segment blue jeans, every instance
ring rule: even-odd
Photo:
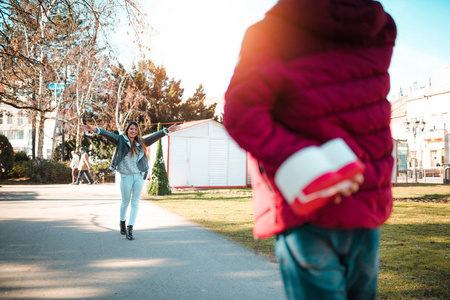
[[[131,207],[130,216],[129,220],[128,225],[134,226],[134,225],[138,211],[140,198],[143,187],[144,181],[143,175],[139,174],[129,175],[125,175],[121,174],[121,180],[120,184],[122,199],[120,210],[120,220],[125,222],[128,208],[131,199]]]
[[[307,224],[280,234],[275,243],[275,253],[279,261],[286,294],[289,299],[317,299],[336,300],[355,299],[368,300],[376,298],[379,263],[379,249],[380,229],[366,229],[344,230],[324,229]]]

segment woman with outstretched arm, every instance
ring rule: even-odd
[[[111,163],[110,169],[114,172],[118,170],[121,175],[121,181],[120,185],[122,200],[120,208],[120,233],[130,240],[134,240],[133,232],[133,228],[138,211],[140,197],[143,187],[144,181],[147,177],[149,169],[148,160],[146,153],[146,148],[168,134],[178,130],[180,126],[172,126],[161,130],[149,136],[142,137],[138,122],[131,121],[127,126],[123,134],[119,135],[97,127],[93,127],[89,125],[80,125],[80,129],[100,135],[104,137],[116,146]],[[131,200],[131,207],[128,226],[126,226],[126,218],[128,207]]]

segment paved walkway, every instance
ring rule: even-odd
[[[179,217],[168,212],[142,199],[135,229],[135,241],[127,241],[118,231],[118,216],[121,194],[113,184],[88,186],[50,185],[4,185],[0,190],[0,299],[209,299],[247,299],[268,300],[285,299],[277,264],[267,258]]]

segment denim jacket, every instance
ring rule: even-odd
[[[131,147],[130,141],[126,135],[122,135],[116,134],[100,128],[96,127],[97,131],[95,134],[101,135],[111,142],[116,146],[113,156],[110,168],[114,174],[117,169],[119,164],[128,153],[130,151]],[[144,178],[146,178],[149,170],[148,160],[144,154],[142,146],[138,143],[136,143],[137,147],[140,149],[137,166]],[[167,131],[163,129],[151,135],[146,136],[141,138],[146,147],[149,146],[165,136]]]

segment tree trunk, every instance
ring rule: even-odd
[[[31,117],[32,123],[32,157],[33,161],[36,161],[36,113],[34,110]]]
[[[58,98],[57,94],[57,90],[55,87],[55,92],[54,90],[55,96],[56,112],[56,117],[55,124],[52,135],[52,156],[53,154],[54,156],[57,145],[56,142],[57,132],[58,120],[60,119],[59,115],[60,109],[61,111],[62,100],[62,96]],[[57,84],[55,83],[54,83],[55,85]],[[62,132],[59,133],[62,134]]]
[[[39,112],[39,116],[38,133],[38,152],[37,157],[41,159],[43,159],[43,155],[44,137],[44,132],[45,120],[46,120],[45,116],[45,112],[41,112],[43,111]]]
[[[78,117],[77,120],[76,138],[76,150],[78,150],[81,145],[82,132],[80,132],[79,125],[83,124],[82,119],[81,117]]]
[[[115,113],[115,117],[116,127],[119,133],[119,134],[123,134],[124,126],[125,123],[124,122],[123,118],[120,118],[124,115],[119,114],[120,108],[120,104],[122,101],[121,97],[123,85],[124,85],[126,77],[128,76],[128,72],[124,74],[119,85],[117,93],[117,100]]]

